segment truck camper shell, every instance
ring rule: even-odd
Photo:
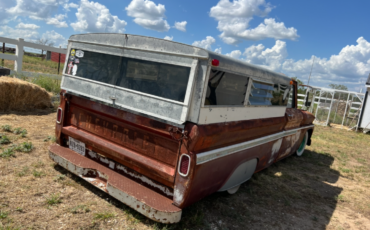
[[[61,86],[60,103],[57,114],[56,129],[57,143],[50,146],[49,155],[58,164],[153,220],[164,223],[175,223],[180,221],[182,209],[217,191],[226,191],[233,195],[241,184],[250,179],[253,174],[294,153],[301,156],[306,145],[311,144],[314,116],[308,112],[297,109],[297,83],[285,75],[197,47],[161,39],[127,34],[82,34],[70,36]]]

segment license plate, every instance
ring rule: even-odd
[[[69,137],[69,148],[74,151],[80,154],[81,155],[85,156],[85,143],[79,141],[71,137]]]

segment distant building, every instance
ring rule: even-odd
[[[59,53],[48,51],[47,50],[46,59],[46,60],[50,60],[55,62],[59,62]],[[60,54],[60,62],[63,63],[65,62],[66,55],[64,54]]]

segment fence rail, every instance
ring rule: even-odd
[[[3,59],[10,60],[14,61],[14,71],[12,71],[12,74],[20,74],[25,75],[29,77],[40,75],[53,75],[51,74],[40,74],[29,72],[24,72],[22,71],[22,67],[24,52],[24,47],[28,47],[48,51],[64,54],[66,54],[66,49],[56,48],[54,47],[37,44],[30,42],[24,41],[24,39],[23,38],[13,39],[2,37],[0,37],[0,43],[6,43],[13,44],[16,46],[16,50],[15,55],[12,55],[0,53],[0,59]],[[54,75],[57,76],[59,75]]]

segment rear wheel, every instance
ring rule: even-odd
[[[302,156],[303,153],[305,149],[308,139],[308,132],[306,132],[302,141],[297,151],[296,150],[296,155],[298,156]]]

